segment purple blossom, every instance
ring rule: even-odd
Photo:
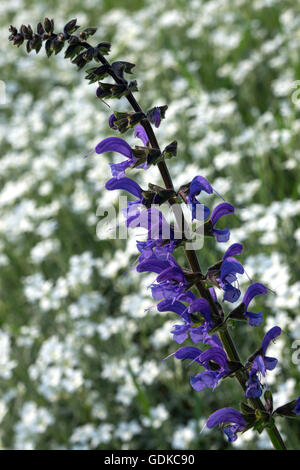
[[[245,385],[247,386],[246,393],[246,398],[257,398],[261,396],[262,392],[262,387],[259,378],[260,373],[264,378],[267,370],[272,370],[276,367],[278,360],[274,358],[266,356],[266,351],[271,341],[278,337],[281,333],[281,327],[275,326],[268,331],[263,339],[260,350],[261,349],[263,354],[258,354],[253,361],[249,373],[249,378]]]
[[[135,127],[135,130],[134,135],[139,138],[143,142],[144,146],[148,146],[149,142],[149,139],[147,134],[143,126],[139,124]]]
[[[223,301],[236,302],[240,296],[240,290],[232,285],[233,282],[237,281],[237,277],[236,274],[244,274],[244,269],[240,262],[233,257],[227,256],[222,263],[220,270],[218,281],[220,286],[224,291]]]
[[[212,428],[217,425],[221,425],[228,424],[223,429],[228,438],[229,442],[234,442],[237,438],[236,432],[242,432],[246,428],[247,424],[242,414],[238,411],[233,408],[222,408],[213,413],[207,420],[206,425],[208,428]]]
[[[205,351],[200,354],[198,361],[205,369],[204,371],[194,375],[190,377],[190,382],[192,387],[197,391],[201,391],[207,387],[215,389],[219,382],[229,371],[226,354],[222,347],[211,347]],[[219,365],[219,369],[215,370],[211,369],[210,361],[212,361]]]
[[[197,194],[198,195],[203,191],[212,195],[213,189],[209,183],[204,177],[200,176],[195,176],[190,184],[189,191],[187,198],[187,202],[188,202],[191,208],[192,214],[192,220],[196,219],[199,220],[204,220],[209,216],[210,212],[209,208],[199,202],[196,198]],[[201,211],[198,209],[201,208]]]
[[[220,218],[226,215],[234,213],[234,207],[230,204],[226,202],[222,202],[224,203],[219,204],[213,211],[210,218],[211,224],[212,222],[211,234],[215,236],[217,241],[220,242],[226,242],[228,241],[230,237],[230,233],[228,228],[222,229],[215,229],[214,227]]]
[[[267,289],[263,284],[259,283],[252,283],[254,284],[250,285],[245,293],[243,298],[243,302],[245,305],[245,315],[248,319],[248,322],[250,326],[259,326],[261,323],[263,318],[263,314],[262,312],[254,313],[248,310],[248,307],[253,298],[257,296],[258,295],[265,294],[267,293]]]

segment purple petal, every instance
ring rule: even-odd
[[[105,186],[107,190],[111,190],[122,189],[127,191],[133,195],[140,199],[142,198],[141,189],[139,185],[133,180],[129,178],[126,177],[118,179],[119,178],[112,178],[108,180]]]
[[[214,389],[216,386],[218,382],[218,373],[215,371],[204,371],[198,374],[197,374],[190,377],[190,383],[192,387],[193,387],[195,391],[202,391],[204,388],[209,387]]]
[[[117,119],[115,115],[113,114],[111,114],[108,121],[109,127],[113,129],[115,128],[114,123]]]
[[[209,290],[213,300],[215,301],[213,302],[217,302],[217,297],[215,291],[213,287],[210,287]]]
[[[207,322],[211,322],[211,313],[209,304],[207,300],[202,298],[197,298],[193,301],[192,301],[188,309],[189,313],[200,313],[204,317]]]
[[[132,150],[128,143],[124,140],[122,138],[116,137],[108,137],[100,142],[95,148],[96,153],[101,154],[110,151],[117,152],[131,159],[133,157]]]
[[[259,283],[254,283],[250,285],[246,291],[243,298],[243,302],[245,305],[247,311],[248,307],[248,306],[253,298],[258,295],[265,294],[267,293],[267,289],[263,284]]]
[[[139,264],[136,269],[139,272],[154,272],[158,274],[160,273],[168,266],[166,262],[158,260],[159,259],[150,259],[148,258]]]
[[[248,319],[248,324],[251,326],[259,326],[261,323],[263,319],[263,313],[261,312],[255,313],[248,311],[247,311],[245,315]]]
[[[223,257],[223,260],[227,259],[226,258],[238,255],[243,251],[243,245],[238,243],[234,243],[227,249]]]
[[[228,283],[226,283],[223,288],[224,290],[224,292],[223,301],[227,301],[231,303],[232,303],[236,302],[239,298],[241,293],[239,289],[235,287]]]
[[[244,419],[242,414],[238,411],[232,408],[222,408],[213,413],[208,419],[206,425],[209,429],[219,424],[228,423],[234,423],[239,425],[240,429],[246,427],[246,422]]]
[[[160,273],[160,274],[157,278],[158,283],[166,281],[175,280],[179,282],[183,282],[185,281],[184,274],[180,268],[176,267],[168,267],[167,269]]]
[[[202,190],[209,194],[212,194],[213,190],[213,189],[209,183],[204,177],[200,176],[195,176],[197,177],[194,177],[190,185],[189,192],[189,198],[192,199],[202,191]]]
[[[264,361],[265,369],[268,370],[274,370],[278,362],[279,361],[275,358],[270,357],[266,356],[264,357]]]
[[[200,203],[199,202],[196,198],[189,206],[192,212],[192,220],[196,219],[199,221],[205,220],[205,219],[209,217],[210,213],[210,211],[208,207]]]
[[[280,336],[281,332],[281,328],[277,326],[271,328],[266,334],[262,342],[261,347],[264,352],[265,353],[271,341]]]
[[[178,359],[185,360],[183,359],[197,360],[202,352],[201,350],[195,347],[191,347],[187,346],[188,347],[183,347],[178,350],[174,353],[174,356]]]
[[[216,238],[217,242],[221,243],[222,242],[226,242],[229,240],[230,236],[230,232],[228,228],[224,228],[226,229],[213,229],[212,231]]]
[[[182,344],[188,337],[187,330],[188,332],[189,326],[190,325],[175,325],[173,330],[170,332],[173,334],[173,338],[178,344]]]
[[[208,361],[213,361],[220,365],[223,369],[227,369],[227,358],[226,354],[222,348],[218,347],[210,347],[212,348],[208,349],[201,354],[199,360],[200,358],[201,363],[204,363]]]
[[[219,219],[225,215],[234,213],[234,206],[226,202],[219,204],[213,211],[210,218],[213,225],[215,225]]]
[[[220,278],[223,282],[224,280],[228,274],[235,274],[237,273],[242,274],[244,273],[244,269],[240,262],[236,260],[236,259],[232,257],[227,257],[222,263],[220,273]]]
[[[134,133],[135,137],[137,137],[142,140],[143,143],[145,147],[146,146],[148,145],[149,141],[147,134],[143,126],[139,124],[135,127],[135,131]]]
[[[130,167],[132,162],[129,160],[125,160],[125,161],[118,163],[109,163],[111,171],[113,177],[120,179],[120,178],[125,177],[125,170]]]

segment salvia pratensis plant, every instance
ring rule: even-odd
[[[109,63],[105,56],[109,54],[111,45],[105,41],[92,46],[87,40],[96,33],[96,28],[90,27],[79,31],[76,18],[69,21],[61,32],[54,33],[54,21],[47,18],[36,26],[36,31],[29,25],[23,25],[18,29],[11,25],[9,40],[18,47],[25,42],[28,54],[35,49],[38,54],[44,43],[47,56],[60,53],[66,45],[65,57],[80,69],[92,63],[86,70],[86,79],[91,83],[97,83],[96,96],[102,101],[114,98],[125,97],[133,109],[125,113],[116,111],[108,118],[109,127],[121,135],[133,128],[135,136],[141,140],[142,144],[133,148],[121,137],[109,137],[97,144],[94,150],[97,154],[116,152],[124,156],[126,160],[116,164],[110,164],[112,176],[106,184],[106,190],[123,189],[137,199],[129,202],[125,213],[127,227],[143,227],[149,230],[146,241],[137,241],[138,257],[136,271],[155,273],[156,279],[151,288],[153,298],[158,301],[157,309],[161,312],[174,312],[180,321],[172,331],[174,341],[181,346],[189,337],[196,346],[182,346],[173,353],[176,359],[185,360],[199,364],[201,371],[189,379],[194,390],[200,391],[207,387],[213,389],[223,380],[229,377],[235,377],[244,391],[245,399],[240,405],[240,411],[233,408],[222,408],[211,414],[206,423],[207,428],[221,426],[229,441],[235,441],[238,434],[254,428],[260,434],[265,428],[275,449],[285,450],[286,446],[276,426],[275,420],[277,416],[293,418],[300,414],[300,398],[274,409],[271,391],[265,388],[262,381],[268,370],[274,370],[278,360],[267,355],[268,345],[282,333],[277,325],[267,332],[257,350],[243,363],[228,329],[228,321],[245,321],[245,328],[259,327],[264,314],[251,311],[251,301],[255,296],[269,293],[267,287],[260,283],[251,283],[243,296],[240,304],[225,316],[221,303],[235,303],[241,296],[236,276],[244,274],[244,268],[237,258],[243,250],[243,245],[238,243],[232,244],[221,258],[204,273],[200,266],[196,251],[191,245],[185,244],[193,230],[200,231],[207,237],[214,237],[217,243],[227,242],[230,237],[229,228],[221,229],[217,227],[219,219],[234,212],[234,206],[223,200],[212,211],[198,200],[202,191],[209,195],[216,191],[204,177],[197,175],[176,192],[166,163],[167,159],[175,157],[177,153],[177,142],[173,141],[162,150],[159,145],[152,126],[159,127],[166,114],[167,106],[155,106],[144,113],[133,94],[138,90],[136,80],[128,80],[127,76],[132,74],[134,64],[124,61]],[[139,184],[126,175],[131,168],[147,170],[151,165],[156,165],[165,185],[161,187],[150,183],[147,190],[142,189]],[[188,204],[193,219],[203,222],[197,230],[193,225],[188,235],[181,227],[187,226],[180,204]],[[176,221],[176,228],[168,223],[158,207],[166,201],[173,210]],[[190,269],[185,269],[179,265],[174,255],[179,246],[183,246]],[[217,299],[215,288],[222,292],[221,302]],[[168,228],[168,239],[162,234]]]

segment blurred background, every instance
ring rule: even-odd
[[[264,327],[253,329],[236,323],[230,328],[244,360],[257,348],[266,330],[277,324],[285,331],[267,353],[279,358],[279,366],[266,377],[277,407],[299,396],[300,340],[299,283],[300,210],[299,191],[300,71],[299,54],[300,32],[300,8],[293,0],[133,0],[129,1],[91,0],[80,1],[0,0],[0,78],[5,95],[0,104],[0,126],[1,148],[0,179],[0,447],[7,449],[268,449],[270,443],[263,433],[259,439],[250,431],[230,446],[218,429],[199,433],[208,416],[219,407],[236,406],[243,396],[236,382],[228,378],[213,393],[208,389],[198,394],[189,385],[189,377],[196,370],[172,359],[161,361],[177,348],[169,332],[176,321],[174,314],[158,313],[147,287],[153,280],[152,276],[138,276],[132,266],[137,256],[134,236],[128,241],[101,241],[96,237],[97,207],[115,203],[119,194],[102,191],[109,176],[109,155],[82,157],[102,139],[113,134],[106,123],[111,111],[95,97],[96,84],[88,86],[81,73],[60,54],[47,60],[45,52],[26,54],[24,46],[17,48],[7,41],[9,25],[36,24],[46,16],[56,19],[56,31],[75,16],[82,27],[99,26],[93,41],[112,41],[110,60],[126,60],[136,64],[135,74],[139,87],[138,99],[143,108],[167,104],[169,108],[157,135],[162,147],[176,138],[179,145],[178,158],[170,161],[169,167],[177,187],[198,174],[204,175],[223,197],[240,208],[225,226],[233,227],[230,242],[243,242],[246,249],[240,258],[251,278],[265,283],[275,292],[256,301],[255,309],[264,311]],[[300,421],[278,419],[278,424],[291,449],[300,446]],[[207,242],[199,254],[201,265],[206,268],[220,258],[227,246]],[[137,175],[141,184],[160,182],[155,168]],[[128,109],[126,101],[111,103],[113,109]],[[126,138],[131,145],[134,141],[130,132]],[[246,278],[241,284],[243,292],[248,283]]]

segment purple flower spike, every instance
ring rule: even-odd
[[[293,410],[296,415],[300,415],[300,395],[297,400],[296,405],[294,409],[295,410]]]
[[[122,138],[116,137],[110,137],[101,141],[95,148],[96,153],[100,154],[111,151],[120,153],[121,154],[131,159],[133,155],[132,154],[132,150],[128,143],[124,140]]]
[[[223,408],[218,410],[211,415],[208,419],[206,425],[208,428],[212,428],[217,425],[234,423],[234,425],[225,426],[224,431],[228,438],[229,442],[234,442],[237,438],[236,432],[242,432],[246,428],[247,424],[242,414],[238,411],[232,408]]]
[[[250,285],[245,293],[243,298],[243,302],[245,305],[245,315],[248,319],[248,322],[250,326],[258,326],[262,323],[263,316],[262,312],[254,313],[250,311],[248,311],[248,307],[253,298],[258,295],[265,294],[267,293],[267,287],[260,283],[252,283],[254,284]]]
[[[108,180],[105,186],[107,190],[111,190],[122,189],[127,191],[138,198],[139,199],[143,198],[142,197],[141,189],[139,185],[133,180],[127,177],[124,177],[119,179],[117,178],[112,178]]]

